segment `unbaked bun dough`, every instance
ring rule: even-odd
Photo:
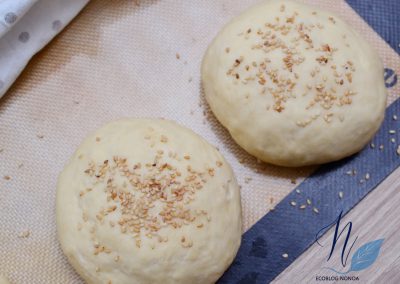
[[[140,284],[153,283],[214,283],[233,261],[241,242],[241,210],[239,189],[231,168],[219,152],[203,139],[191,131],[170,121],[145,119],[123,119],[106,125],[85,139],[59,177],[57,192],[57,222],[58,236],[63,250],[72,265],[88,283]]]
[[[383,66],[377,54],[365,40],[348,25],[334,14],[313,7],[290,1],[277,1],[273,0],[264,2],[251,8],[230,22],[217,36],[206,51],[202,66],[202,79],[206,98],[213,112],[218,119],[228,130],[236,142],[251,154],[266,162],[286,166],[299,166],[323,163],[343,158],[357,152],[371,139],[383,120],[386,101],[386,92],[383,76]]]
[[[10,283],[6,277],[2,275],[0,275],[0,284],[10,284]]]

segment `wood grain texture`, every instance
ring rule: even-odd
[[[358,235],[358,238],[350,254],[346,268],[343,268],[340,263],[340,254],[345,238],[341,238],[331,259],[327,261],[333,238],[334,228],[332,228],[319,240],[323,247],[316,243],[312,246],[275,279],[272,283],[278,284],[285,283],[376,283],[395,284],[400,283],[400,195],[400,167],[345,216],[341,222],[342,229],[350,220],[353,224],[352,235],[349,243],[351,244]],[[375,263],[365,270],[349,273],[348,276],[357,276],[360,281],[317,281],[316,276],[330,276],[339,275],[323,268],[327,266],[334,268],[339,271],[347,271],[350,266],[352,254],[361,246],[366,243],[381,238],[385,238],[379,256]]]

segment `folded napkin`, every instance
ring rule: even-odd
[[[0,99],[22,71],[33,55],[41,49],[71,21],[87,3],[90,0],[0,0]]]

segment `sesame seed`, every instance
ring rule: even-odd
[[[365,176],[365,180],[369,180],[370,179],[370,175],[368,172]]]
[[[288,259],[288,255],[289,254],[286,253],[282,254],[282,257],[286,259],[287,257]]]
[[[389,134],[395,134],[397,132],[394,130],[389,130]]]
[[[313,213],[314,211],[317,215],[319,212],[319,211],[315,206],[313,209]]]
[[[393,117],[393,120],[397,121],[396,120],[398,119],[397,115],[393,115],[392,119]]]
[[[300,194],[301,193],[300,189],[296,189],[296,193]]]
[[[22,232],[17,236],[20,238],[27,238],[30,236],[31,232],[28,230]]]
[[[371,143],[370,146],[373,150],[375,148],[375,144],[373,143]]]
[[[342,199],[344,195],[344,194],[341,190],[339,193],[339,198]]]
[[[311,205],[312,203],[310,199],[307,199],[306,201],[308,205]]]
[[[394,143],[396,142],[395,138],[391,138],[390,140],[393,144]]]
[[[304,204],[300,206],[299,209],[303,209],[302,210],[306,208],[308,206]]]
[[[291,201],[290,204],[290,205],[294,207],[298,204],[294,201]]]

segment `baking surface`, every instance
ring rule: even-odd
[[[0,205],[3,210],[0,216],[0,242],[0,274],[4,274],[16,283],[79,283],[79,278],[66,261],[56,240],[55,223],[55,191],[58,174],[73,152],[87,134],[109,121],[122,117],[162,117],[174,120],[192,129],[218,148],[231,164],[242,187],[242,199],[244,226],[245,231],[284,197],[315,168],[287,169],[259,163],[237,146],[210,112],[202,97],[200,81],[200,63],[207,46],[223,24],[244,9],[257,1],[186,1],[184,6],[181,1],[141,1],[138,6],[126,1],[92,0],[83,11],[55,40],[33,59],[16,83],[0,102]],[[363,34],[378,50],[386,66],[400,67],[399,58],[344,1],[308,1],[337,12]],[[390,103],[394,100],[399,90],[398,86],[390,90]]]
[[[399,235],[397,231],[400,225],[398,217],[400,213],[400,208],[398,205],[400,201],[400,169],[398,169],[343,218],[341,222],[342,226],[351,221],[353,225],[352,235],[350,245],[356,235],[358,238],[352,253],[362,244],[374,240],[385,238],[380,254],[380,256],[373,265],[364,271],[348,273],[348,276],[355,276],[359,277],[359,283],[400,283],[400,277],[399,268],[400,262],[399,254],[400,248]],[[272,283],[278,284],[291,283],[317,283],[316,276],[332,275],[336,276],[338,275],[322,267],[335,264],[339,271],[347,271],[340,266],[340,250],[338,249],[329,262],[326,262],[329,252],[334,233],[334,227],[319,240],[324,246],[323,248],[316,243],[287,268],[284,273],[280,274]],[[341,238],[337,245],[339,249],[343,246],[344,238]],[[344,283],[341,281],[331,281],[328,283]]]

